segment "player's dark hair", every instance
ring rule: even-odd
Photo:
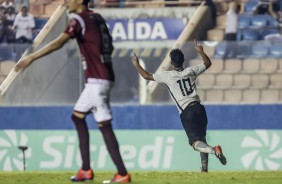
[[[87,8],[88,6],[88,2],[89,4],[90,0],[83,0],[82,4],[86,6]]]
[[[170,51],[170,56],[172,64],[177,67],[182,67],[184,60],[184,56],[181,50],[177,48],[178,49],[174,49]]]

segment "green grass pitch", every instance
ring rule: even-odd
[[[214,172],[212,171],[208,173],[190,172],[157,172],[154,171],[150,172],[131,172],[133,184],[282,184],[282,171],[278,171],[272,172],[271,171],[265,172],[245,171],[239,172]],[[0,172],[0,183],[7,184],[71,184],[69,177],[75,172],[32,172],[29,171],[25,172]],[[94,181],[88,181],[83,183],[102,183],[103,179],[108,179],[112,177],[114,173],[112,172],[95,172],[95,176]]]

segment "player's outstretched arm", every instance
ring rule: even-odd
[[[68,34],[64,33],[62,33],[54,40],[42,48],[35,52],[31,54],[26,56],[19,61],[15,66],[15,71],[18,71],[27,67],[35,60],[41,57],[51,53],[56,50],[60,49],[70,38],[70,37]]]
[[[143,78],[147,80],[151,80],[154,81],[153,75],[145,70],[139,63],[139,60],[135,53],[134,54],[134,55],[131,59],[131,61],[138,72]]]
[[[196,43],[195,49],[200,55],[202,58],[204,62],[204,64],[206,67],[207,70],[211,65],[212,64],[210,59],[206,54],[203,49],[203,46],[201,44],[197,43],[196,39],[195,41],[195,45]]]

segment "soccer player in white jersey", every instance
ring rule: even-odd
[[[211,66],[211,62],[209,58],[205,53],[202,46],[196,42],[195,50],[199,53],[203,60],[203,63],[191,67],[183,68],[184,56],[180,49],[174,49],[170,51],[171,65],[175,68],[171,71],[163,71],[153,74],[152,74],[147,71],[139,64],[139,60],[135,53],[131,60],[136,69],[139,73],[144,79],[149,80],[155,81],[159,83],[163,83],[167,85],[169,92],[172,98],[175,102],[178,108],[180,115],[181,121],[189,140],[189,143],[195,150],[200,152],[202,168],[201,169],[202,172],[208,172],[208,154],[214,154],[220,161],[225,166],[227,162],[225,157],[220,146],[218,145],[214,147],[207,144],[206,140],[207,118],[205,107],[200,103],[200,99],[196,92],[196,88],[195,81],[198,76]]]

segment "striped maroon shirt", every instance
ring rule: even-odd
[[[82,58],[84,73],[86,81],[89,78],[105,79],[106,80],[114,81],[114,75],[111,56],[113,50],[112,39],[105,21],[103,17],[99,14],[89,10],[85,10],[78,14],[71,14],[71,18],[65,30],[66,35],[67,33],[72,38],[76,38],[77,42],[79,46]]]

